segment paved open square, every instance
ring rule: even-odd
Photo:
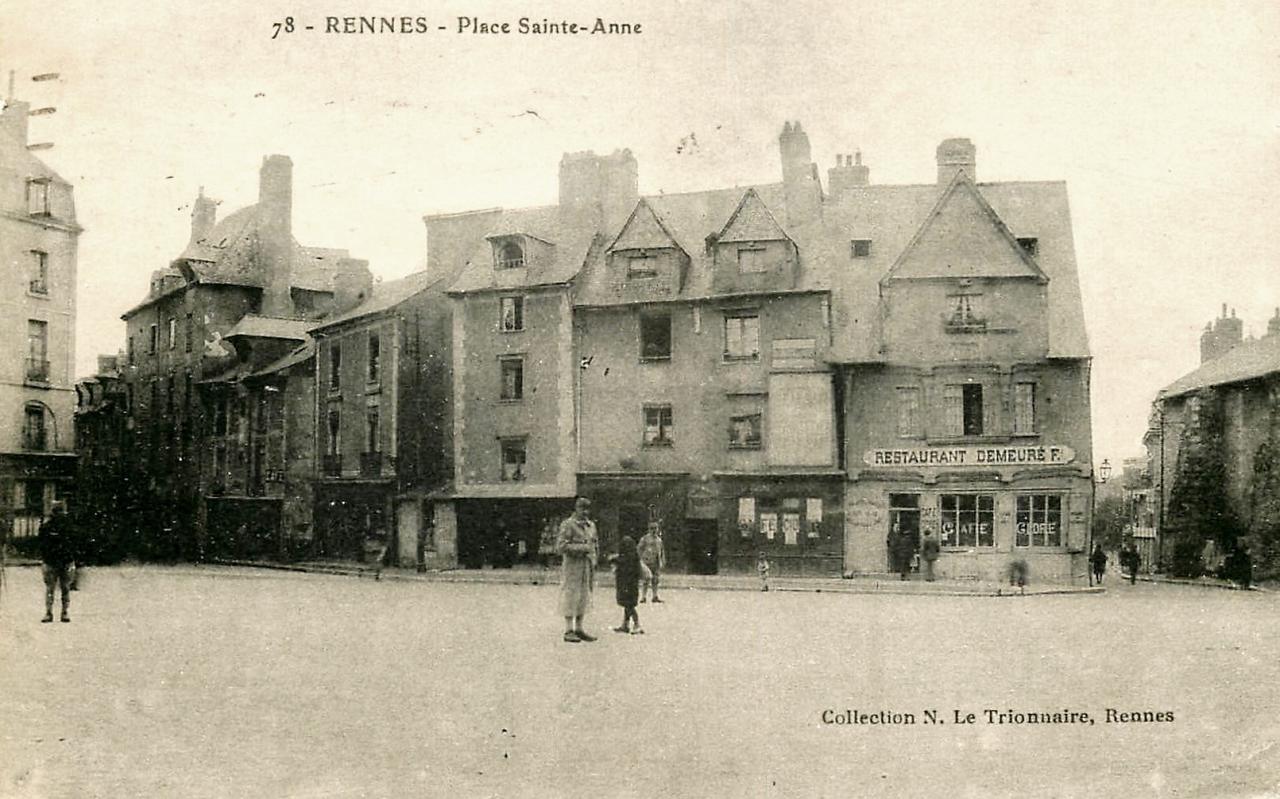
[[[0,616],[0,797],[760,796],[1265,796],[1280,792],[1280,662],[1276,632],[1278,595],[1147,584],[1110,584],[1107,593],[1006,598],[685,590],[639,608],[645,636],[611,633],[621,616],[609,588],[597,591],[588,626],[599,642],[564,644],[555,610],[557,587],[389,581],[223,568],[120,567],[93,570],[73,601],[70,624],[41,624],[43,587],[37,569],[10,567]],[[1108,710],[1166,715],[1166,721],[1108,722]]]

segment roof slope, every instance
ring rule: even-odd
[[[466,263],[447,289],[450,293],[466,293],[497,289],[525,288],[568,283],[574,279],[595,242],[595,225],[585,218],[562,212],[559,206],[543,206],[526,209],[503,210],[485,218],[483,237],[471,245]],[[554,245],[554,257],[522,269],[497,269],[493,261],[491,236],[525,234]]]
[[[771,212],[753,189],[748,189],[734,212],[717,238],[718,242],[726,243],[787,240],[788,237]]]
[[[1167,386],[1159,392],[1158,399],[1168,399],[1204,388],[1255,379],[1280,372],[1280,335],[1270,335],[1263,338],[1245,342],[1222,355],[1205,363]]]
[[[309,323],[304,320],[262,316],[249,314],[241,318],[223,338],[228,339],[238,336],[264,338],[274,338],[301,341],[306,340]]]
[[[608,251],[644,249],[679,248],[679,245],[648,202],[641,198]]]
[[[392,308],[436,283],[442,283],[447,277],[437,277],[425,269],[396,280],[376,283],[372,286],[369,297],[362,303],[347,311],[322,320],[317,324],[310,325],[309,330],[320,330],[338,325],[348,321],[381,313]]]

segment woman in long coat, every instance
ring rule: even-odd
[[[590,500],[580,497],[575,504],[574,513],[560,525],[557,537],[556,549],[562,555],[562,577],[559,610],[565,621],[564,641],[572,643],[597,640],[583,629],[583,618],[590,606],[592,591],[594,587],[594,571],[598,553],[598,539],[595,524],[589,518]]]

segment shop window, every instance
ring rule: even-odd
[[[1014,399],[1014,435],[1028,435],[1036,432],[1035,406],[1036,385],[1031,382],[1020,382],[1015,384]]]
[[[642,312],[640,321],[641,359],[646,361],[663,360],[669,360],[672,352],[671,313],[667,311]]]
[[[501,460],[501,480],[506,481],[523,481],[526,477],[527,442],[524,437],[518,438],[505,438],[500,440]]]
[[[1057,495],[1036,495],[1017,495],[1016,500],[1016,510],[1015,545],[1021,547],[1061,547],[1062,498]]]
[[[941,544],[945,547],[994,547],[994,496],[985,494],[945,494],[940,497]]]
[[[500,399],[504,401],[517,401],[523,399],[523,391],[524,379],[523,368],[524,360],[522,356],[504,357],[500,359]]]
[[[920,403],[920,393],[918,387],[900,387],[896,389],[897,399],[897,431],[899,437],[912,438],[921,436],[919,407]]]
[[[729,429],[729,448],[744,449],[759,449],[762,444],[762,414],[754,413],[731,417]]]
[[[506,296],[500,298],[500,331],[505,332],[518,332],[524,330],[523,311],[523,296]]]
[[[728,313],[725,317],[725,337],[724,356],[726,360],[759,360],[760,346],[759,315],[753,312]]]
[[[674,430],[672,409],[671,405],[646,405],[644,409],[645,430],[644,435],[644,446],[672,446],[674,442]]]

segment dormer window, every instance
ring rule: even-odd
[[[743,274],[768,272],[769,266],[766,256],[768,250],[764,247],[752,245],[743,247],[739,247],[737,251],[739,272]]]
[[[1038,237],[1018,237],[1017,242],[1022,249],[1029,255],[1033,257],[1038,255]]]
[[[870,257],[871,251],[871,239],[853,239],[851,242],[851,256],[854,258],[866,258]]]
[[[524,248],[516,241],[506,241],[497,248],[497,268],[502,269],[509,269],[522,268],[526,265]]]
[[[27,201],[28,213],[33,216],[51,216],[49,193],[50,181],[46,178],[34,178],[27,181]]]
[[[651,278],[656,277],[658,273],[657,266],[657,258],[647,253],[643,251],[627,257],[627,280]]]

